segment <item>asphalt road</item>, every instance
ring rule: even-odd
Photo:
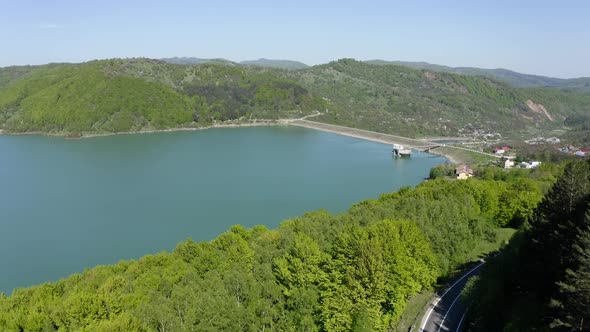
[[[450,287],[432,302],[430,303],[430,307],[426,314],[421,321],[420,331],[431,332],[455,332],[461,330],[467,307],[463,302],[461,298],[461,292],[469,278],[479,274],[480,269],[484,262],[481,262],[453,282]]]

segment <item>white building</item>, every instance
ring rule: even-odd
[[[542,162],[538,161],[529,161],[529,163],[531,166],[531,168],[535,168],[541,165]]]
[[[520,164],[520,168],[530,169],[535,168],[541,165],[541,162],[539,161],[530,161],[528,162],[523,162]]]
[[[506,158],[502,158],[501,163],[501,164],[503,167],[504,168],[510,168],[514,167],[514,161],[512,159]]]

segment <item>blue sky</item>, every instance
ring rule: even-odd
[[[161,57],[184,56],[207,58],[219,57],[237,61],[261,58],[298,60],[313,65],[345,57],[367,60],[372,59],[420,61],[453,66],[471,66],[487,68],[501,67],[527,73],[560,77],[590,76],[590,1],[530,1],[526,0],[462,1],[444,0],[434,1],[345,1],[300,0],[286,2],[276,1],[109,1],[30,1],[24,0],[14,1],[0,0],[0,66],[82,61],[118,57]]]

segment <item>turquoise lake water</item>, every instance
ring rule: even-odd
[[[196,241],[211,240],[235,223],[250,227],[261,223],[272,229],[285,220],[315,209],[325,209],[333,213],[344,212],[353,204],[408,185],[414,186],[427,177],[431,167],[444,162],[445,158],[417,152],[409,159],[393,159],[390,146],[298,127],[251,127],[217,129],[189,132],[123,135],[73,140],[40,136],[0,136],[0,292],[11,293],[14,288],[54,281],[98,264],[108,264],[166,250],[171,252],[177,243],[189,237]]]

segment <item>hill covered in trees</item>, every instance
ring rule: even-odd
[[[0,295],[0,329],[4,331],[42,331],[65,330],[96,331],[261,331],[363,331],[386,330],[395,326],[410,297],[434,285],[439,278],[450,275],[463,264],[477,258],[482,248],[495,247],[498,227],[521,224],[528,221],[534,208],[541,199],[543,189],[551,184],[554,170],[545,168],[507,173],[488,173],[489,180],[452,181],[436,180],[426,182],[413,189],[408,188],[354,205],[348,212],[338,215],[317,211],[283,223],[275,231],[258,226],[249,230],[237,225],[210,242],[196,243],[190,240],[178,244],[173,253],[162,253],[108,266],[99,266],[57,282],[16,290],[9,296]]]
[[[574,115],[590,113],[590,94],[546,88],[526,89],[513,88],[503,83],[486,78],[412,69],[407,67],[390,65],[384,66],[371,65],[350,59],[342,60],[292,73],[308,89],[328,98],[329,113],[315,120],[413,137],[434,135],[449,136],[509,137],[520,134],[525,135],[544,134],[553,129],[568,129],[563,122]]]
[[[246,68],[212,64],[205,64],[197,66],[175,65],[153,60],[141,59],[126,60],[107,60],[78,64],[60,64],[25,68],[11,67],[0,70],[0,126],[8,132],[39,132],[65,134],[99,133],[120,132],[208,125],[213,122],[241,118],[253,118],[274,119],[302,116],[322,107],[322,100],[297,83],[261,70],[250,70]]]
[[[590,93],[590,78],[586,77],[567,79],[519,73],[511,70],[501,68],[493,69],[487,69],[471,67],[452,67],[421,62],[396,61],[370,60],[367,63],[379,65],[395,65],[406,66],[411,68],[428,70],[466,75],[487,77],[499,81],[504,82],[514,87],[552,87],[566,89],[579,89]]]
[[[215,122],[234,120],[297,118],[319,110],[325,114],[314,119],[320,121],[412,137],[434,136],[502,137],[542,135],[551,130],[578,133],[583,131],[590,115],[590,94],[549,88],[517,89],[489,78],[413,69],[394,65],[380,66],[347,59],[299,70],[288,70],[199,59],[194,65],[191,59],[180,58],[171,62],[190,64],[175,64],[149,59],[117,59],[96,61],[80,64],[54,64],[50,65],[0,68],[0,129],[9,132],[40,132],[65,135],[120,132],[185,127],[203,127]],[[584,140],[584,135],[572,134],[575,139]]]

